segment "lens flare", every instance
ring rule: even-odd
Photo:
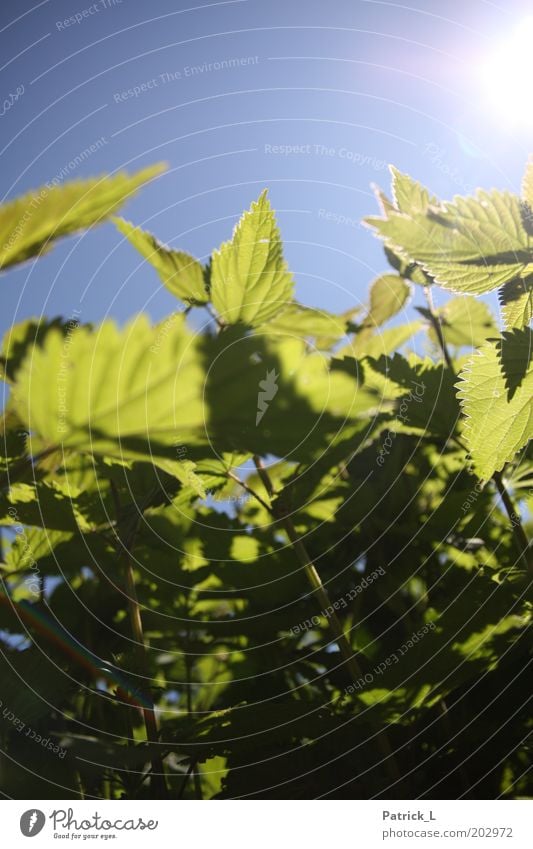
[[[508,126],[515,128],[519,126],[533,127],[533,102],[532,89],[533,67],[533,16],[528,16],[480,67],[481,81],[487,106]]]

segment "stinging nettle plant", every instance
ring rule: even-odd
[[[392,168],[392,201],[379,189],[380,215],[365,222],[383,242],[390,269],[371,283],[367,306],[338,315],[298,303],[268,193],[262,193],[207,264],[161,243],[156,237],[122,218],[113,218],[119,233],[136,249],[148,277],[154,271],[176,301],[175,311],[156,325],[140,314],[120,328],[111,320],[94,327],[71,319],[30,319],[12,327],[5,336],[0,361],[6,391],[2,425],[2,585],[0,597],[0,789],[13,798],[516,798],[530,795],[531,604],[533,472],[533,384],[531,319],[533,314],[533,170],[528,165],[521,197],[495,190],[443,203],[410,177]],[[131,194],[161,171],[157,169],[46,188],[0,207],[0,269],[47,252],[57,239],[113,216]],[[502,330],[481,296],[498,289],[503,320]],[[434,307],[435,289],[452,293],[443,306]],[[400,322],[412,298],[419,317]],[[197,310],[206,316],[203,331],[189,319]],[[415,336],[426,355],[409,349]]]

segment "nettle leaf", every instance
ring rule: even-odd
[[[416,263],[404,258],[399,254],[395,253],[392,249],[385,245],[384,250],[386,256],[389,263],[398,273],[403,278],[409,280],[419,285],[425,286],[433,282],[432,278]]]
[[[509,192],[478,192],[475,198],[459,198],[434,209],[430,208],[426,214],[413,214],[391,213],[386,219],[370,218],[365,220],[392,250],[417,263],[442,287],[459,293],[470,294],[483,294],[518,278],[525,277],[533,272],[533,256],[522,220],[520,200]]]
[[[0,679],[6,695],[0,737],[11,759],[0,775],[0,790],[9,798],[47,798],[57,789],[57,757],[44,748],[47,737],[65,747],[61,784],[88,798],[287,796],[385,797],[392,777],[382,765],[387,744],[393,751],[402,795],[419,798],[431,784],[445,799],[455,794],[464,750],[460,734],[468,726],[473,754],[467,769],[481,798],[529,795],[524,773],[530,718],[524,699],[531,648],[529,579],[516,565],[515,519],[502,509],[493,486],[485,487],[466,466],[463,430],[477,471],[485,478],[511,456],[509,490],[518,510],[531,506],[533,439],[532,389],[533,330],[518,328],[498,339],[489,310],[471,298],[455,297],[437,311],[449,346],[480,346],[480,353],[460,356],[461,378],[442,362],[396,351],[423,323],[383,327],[407,289],[391,272],[395,298],[373,286],[368,320],[306,308],[278,291],[284,265],[267,228],[255,234],[251,212],[245,225],[259,240],[244,263],[227,257],[239,319],[201,333],[188,329],[186,316],[173,313],[155,327],[141,316],[119,330],[111,321],[97,328],[35,319],[14,327],[0,355],[9,394],[0,430],[4,448],[0,511],[3,533],[0,605]],[[428,221],[451,235],[456,219],[416,182],[393,169],[394,204],[382,198],[385,218]],[[386,248],[399,276],[427,285],[435,281],[408,253]],[[331,621],[332,609],[357,655],[358,670],[347,671]],[[125,229],[162,263],[163,275],[172,252],[126,223]],[[136,594],[149,651],[139,667],[132,624]],[[153,695],[159,748],[145,744],[148,690]],[[245,311],[255,298],[266,309],[270,297],[280,305],[270,317]],[[332,606],[316,598],[316,575],[301,564],[313,561]],[[251,458],[261,454],[274,491],[270,509],[269,486]],[[519,227],[530,235],[526,197],[521,199]],[[246,254],[242,226],[228,253]],[[132,556],[127,588],[121,550],[126,544]],[[293,548],[283,517],[290,516],[300,542]],[[23,722],[43,738],[40,745],[20,731]],[[522,298],[511,285],[503,284],[509,304]],[[197,281],[210,279],[210,269],[193,266]],[[264,270],[273,288],[256,295]],[[496,237],[491,258],[505,266]],[[103,736],[126,742],[123,746],[102,745]],[[477,258],[459,264],[478,270]],[[91,733],[79,736],[81,718]],[[474,216],[466,201],[464,221]]]
[[[414,321],[384,330],[380,329],[371,335],[367,335],[364,331],[357,334],[353,340],[338,353],[344,353],[348,355],[356,355],[360,357],[369,356],[377,358],[390,353],[404,345],[410,339],[422,328],[422,322],[418,321]]]
[[[348,315],[336,315],[321,309],[307,307],[295,302],[290,304],[280,313],[268,323],[267,331],[285,334],[299,338],[314,339],[319,347],[329,347],[346,335],[348,328]]]
[[[99,223],[114,212],[135,193],[138,188],[161,173],[164,166],[157,165],[145,169],[133,175],[122,172],[110,177],[104,176],[86,180],[73,181],[63,185],[49,184],[0,206],[0,269],[6,268],[49,250],[55,240]]]
[[[10,327],[6,332],[2,341],[2,347],[0,353],[0,377],[7,382],[12,382],[15,374],[29,349],[34,345],[41,344],[48,333],[54,329],[58,330],[65,336],[79,325],[77,319],[73,319],[67,322],[59,318],[48,320],[40,318],[31,318]]]
[[[422,213],[426,213],[430,205],[434,205],[438,202],[436,197],[431,195],[427,189],[421,184],[406,174],[399,171],[396,167],[391,165],[389,168],[392,175],[392,192],[395,205],[397,211],[410,214]]]
[[[533,348],[533,333],[529,328],[505,333],[500,340],[492,340],[483,345],[461,372],[457,387],[464,414],[467,418],[464,431],[474,470],[482,480],[488,480],[495,471],[500,471],[507,462],[511,461],[519,450],[525,447],[533,435],[533,370],[531,363]]]
[[[488,338],[495,335],[497,331],[492,313],[485,303],[465,296],[461,296],[452,299],[440,308],[436,312],[445,341],[450,345],[461,347],[465,346],[478,347]],[[429,333],[430,337],[435,344],[439,343],[434,328],[430,325]]]
[[[203,423],[202,390],[204,374],[195,340],[187,328],[183,316],[174,315],[158,326],[152,327],[144,316],[137,317],[121,331],[110,320],[95,330],[83,327],[75,329],[66,340],[58,330],[50,331],[42,346],[31,350],[17,373],[13,392],[14,408],[29,431],[33,453],[57,446],[127,458],[162,456],[176,460],[176,453],[169,450],[181,438],[180,434],[201,428]]]
[[[522,194],[524,202],[529,206],[530,210],[533,209],[533,157],[531,157],[527,165],[522,184]]]
[[[9,401],[0,417],[0,472],[4,473],[9,470],[10,466],[24,458],[26,451],[26,433],[22,424],[15,412],[11,401]]]
[[[400,213],[411,214],[426,213],[430,204],[438,203],[437,199],[423,186],[408,175],[404,174],[391,165],[389,166],[392,176],[392,188],[394,203],[390,202],[379,188],[374,187],[378,202],[385,219],[391,214]],[[385,253],[390,264],[402,278],[410,280],[415,283],[423,286],[433,283],[432,278],[415,262],[404,254],[399,253],[386,244]],[[371,219],[366,219],[365,223],[370,223]]]
[[[506,329],[521,328],[530,323],[533,316],[533,273],[525,277],[512,280],[504,285],[499,292],[499,298],[505,323]]]
[[[364,324],[371,327],[380,326],[398,313],[406,303],[411,293],[411,288],[407,281],[398,275],[384,274],[379,277],[371,284],[369,309]]]
[[[23,483],[13,483],[7,494],[1,493],[0,498],[0,516],[2,523],[6,525],[17,526],[21,523],[29,525],[64,531],[75,531],[78,526],[78,518],[76,514],[76,504],[62,493],[55,483],[47,484],[42,481],[35,484]]]
[[[73,534],[69,532],[48,529],[30,528],[25,529],[24,534],[18,534],[13,541],[5,556],[7,571],[29,571],[33,568],[37,572],[36,568],[37,561],[46,560],[50,563],[54,563],[53,556],[54,549],[62,543],[72,539]],[[34,577],[35,583],[38,584],[38,578]]]
[[[284,259],[281,239],[276,220],[265,190],[241,218],[234,231],[232,238],[213,253],[211,273],[211,295],[213,304],[223,322],[229,324],[240,322],[255,326],[272,318],[290,303],[293,292],[293,278]]]
[[[199,261],[185,252],[171,249],[163,245],[154,235],[137,227],[130,222],[116,217],[114,221],[118,229],[131,243],[138,251],[157,271],[165,287],[174,295],[187,304],[199,305],[207,303],[208,299],[206,288],[204,269]]]
[[[371,705],[375,701],[389,707],[392,712],[390,718],[399,718],[408,704],[419,709],[429,707],[462,683],[478,677],[497,664],[515,640],[527,631],[531,618],[527,603],[517,598],[508,582],[497,583],[487,576],[477,573],[471,575],[456,567],[447,584],[456,591],[436,620],[423,626],[416,635],[414,643],[404,655],[397,655],[398,660],[361,696],[364,703]]]
[[[288,457],[304,461],[320,445],[324,446],[353,419],[366,418],[366,412],[376,404],[376,398],[358,384],[358,367],[355,360],[348,363],[312,350],[300,339],[283,335],[268,335],[264,332],[248,336],[237,328],[229,328],[213,340],[205,386],[206,422],[209,437],[218,452],[231,450]]]
[[[365,384],[374,386],[382,392],[384,397],[395,397],[395,415],[386,425],[390,431],[424,435],[438,435],[447,439],[455,433],[460,412],[459,406],[455,397],[452,373],[441,363],[435,363],[428,358],[422,359],[413,354],[405,357],[397,353],[391,358],[382,356],[378,359],[364,360],[363,367]]]

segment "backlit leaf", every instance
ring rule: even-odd
[[[121,218],[116,218],[115,223],[118,229],[150,264],[156,269],[165,287],[174,295],[187,304],[204,304],[208,300],[204,275],[204,270],[200,262],[185,252],[171,249],[165,246],[154,236],[150,233]]]
[[[474,470],[482,480],[488,480],[495,471],[500,471],[507,462],[511,461],[519,450],[525,447],[533,435],[533,370],[531,363],[533,348],[533,333],[528,329],[504,334],[501,340],[486,342],[467,364],[459,376],[458,393],[466,419],[465,436],[470,453]]]
[[[408,283],[398,275],[386,274],[377,278],[371,285],[369,310],[364,322],[371,327],[382,325],[396,314],[403,308],[411,293],[411,289]]]
[[[241,218],[235,229],[231,240],[225,243],[212,255],[211,298],[221,320],[228,324],[241,322],[251,325],[258,325],[273,317],[292,301],[293,279],[284,259],[281,238],[272,209],[265,190]]]
[[[430,208],[427,214],[414,214],[392,213],[386,218],[365,219],[392,250],[417,263],[440,285],[455,292],[469,294],[482,294],[520,277],[525,277],[533,271],[533,254],[526,231],[523,226],[520,200],[507,192],[478,192],[475,198],[462,198],[435,208]]]
[[[24,196],[0,205],[0,270],[48,251],[57,239],[102,222],[132,196],[139,187],[162,172],[162,166],[152,166],[132,175],[122,172],[110,177],[106,176],[69,182],[63,185],[48,184]]]

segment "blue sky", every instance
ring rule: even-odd
[[[1,193],[7,199],[50,180],[92,144],[98,148],[69,174],[77,178],[166,160],[170,171],[127,205],[124,216],[156,233],[163,240],[203,258],[229,234],[240,212],[267,186],[276,209],[301,302],[337,311],[364,300],[369,281],[386,267],[380,244],[357,222],[376,209],[370,183],[388,184],[388,161],[421,180],[444,198],[479,186],[518,189],[527,156],[533,148],[530,131],[510,127],[482,100],[478,70],[483,61],[532,9],[525,2],[419,2],[409,4],[364,0],[326,2],[241,0],[217,3],[117,0],[46,0],[42,2],[3,0],[0,15],[2,97],[24,91],[0,119]],[[67,240],[46,257],[3,275],[1,330],[30,315],[80,315],[81,321],[96,321],[109,314],[121,321],[141,309],[157,320],[174,308],[175,302],[109,223],[94,231]]]

